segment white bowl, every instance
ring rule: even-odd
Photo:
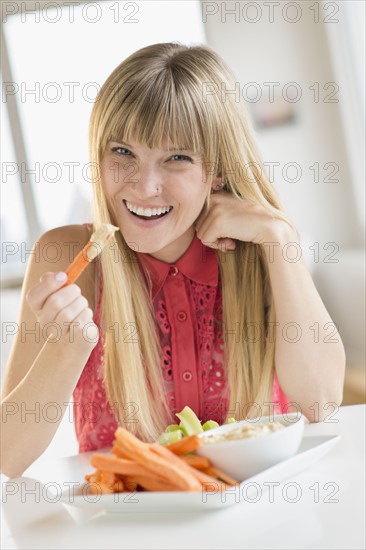
[[[208,458],[212,463],[216,467],[240,482],[274,465],[295,455],[301,443],[304,431],[305,417],[299,413],[288,413],[240,421],[235,423],[227,424],[199,434],[200,438],[204,440],[207,435],[221,434],[246,425],[254,425],[270,422],[280,422],[286,428],[266,434],[260,434],[250,438],[223,441],[215,443],[205,443],[196,450],[196,454]]]

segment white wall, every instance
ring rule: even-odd
[[[308,88],[315,82],[320,82],[320,90],[325,83],[335,81],[331,68],[324,26],[321,22],[313,23],[313,11],[304,8],[309,3],[299,3],[303,6],[301,19],[296,23],[287,23],[281,13],[282,2],[275,14],[273,23],[269,22],[268,10],[262,5],[262,18],[256,23],[247,23],[241,13],[237,23],[233,14],[225,17],[224,4],[233,9],[235,2],[215,3],[222,6],[217,15],[207,16],[205,27],[208,44],[218,52],[230,66],[244,90],[245,83],[255,82],[261,85],[264,95],[269,87],[263,86],[263,82],[280,82],[280,89],[287,83],[294,82],[301,86],[302,98],[296,103],[299,121],[295,124],[257,132],[257,136],[265,161],[282,163],[276,174],[275,186],[286,209],[297,225],[299,231],[311,235],[320,242],[336,241],[341,246],[357,245],[360,239],[359,228],[355,223],[355,201],[350,186],[350,174],[341,125],[339,103],[314,103],[314,92]],[[339,183],[314,182],[313,171],[309,169],[317,161],[322,166],[327,162],[336,162],[339,166]],[[281,177],[281,170],[288,162],[297,162],[302,168],[303,176],[298,183],[288,183]],[[254,19],[255,11],[248,12],[246,17]],[[322,91],[323,97],[332,90]],[[239,2],[241,8],[249,2]],[[288,17],[294,17],[289,10]]]
[[[279,82],[281,90],[288,82],[296,82],[302,92],[301,100],[294,104],[298,111],[296,123],[256,131],[257,139],[265,162],[280,162],[280,167],[276,168],[274,185],[285,209],[302,235],[302,249],[317,288],[333,320],[338,326],[347,354],[348,364],[365,365],[364,252],[361,248],[364,238],[359,206],[360,194],[354,192],[361,187],[359,180],[355,181],[356,171],[350,169],[354,158],[348,154],[349,136],[342,125],[341,114],[352,100],[346,80],[338,81],[339,71],[334,72],[338,59],[327,38],[327,25],[345,25],[341,3],[328,3],[327,12],[322,3],[302,2],[280,2],[276,8],[271,22],[268,3],[258,2],[203,2],[203,17],[208,45],[215,49],[231,67],[245,95],[245,84],[255,82],[262,87],[263,97],[268,91],[268,86],[262,86],[266,82]],[[328,183],[324,181],[330,170],[320,170],[320,182],[314,182],[314,173],[310,168],[316,161],[322,169],[325,163],[334,162],[339,166],[338,183]],[[302,176],[297,183],[286,182],[281,173],[283,166],[294,161],[301,166]],[[326,91],[322,88],[333,81],[341,88],[334,97],[339,103],[323,102],[334,89],[332,84]],[[301,7],[301,16],[297,22],[289,23],[286,19],[297,19],[293,8],[283,12],[291,3]],[[314,91],[308,88],[319,82],[319,102],[314,101]],[[315,12],[309,8],[319,4],[319,22],[315,22]],[[334,14],[328,9],[330,4],[341,6],[339,12]],[[317,260],[314,248],[320,250]],[[233,15],[224,11],[232,9]],[[330,22],[338,18],[338,23]]]

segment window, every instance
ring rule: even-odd
[[[19,12],[4,17],[5,45],[9,60],[9,69],[3,71],[3,112],[9,110],[10,120],[14,121],[14,111],[18,111],[20,128],[18,133],[13,122],[11,133],[7,115],[3,124],[3,141],[8,144],[3,150],[3,212],[1,217],[3,241],[9,240],[29,249],[42,232],[57,226],[91,221],[91,186],[88,153],[88,130],[89,118],[97,92],[112,70],[130,54],[143,46],[158,42],[177,41],[187,44],[205,42],[199,2],[144,1],[140,2],[90,2],[71,7],[67,2],[37,2],[38,10],[33,12],[30,2],[19,3]],[[3,279],[16,265],[20,273],[24,272],[25,262],[19,253],[10,255],[7,250],[2,259]]]

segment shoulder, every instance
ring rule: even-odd
[[[83,247],[91,236],[92,230],[92,224],[86,224],[78,225],[67,225],[54,228],[49,230],[42,234],[37,242],[40,245],[45,246],[49,246],[51,243],[60,248],[70,248],[71,243],[75,243],[75,246]]]
[[[34,252],[39,261],[42,266],[49,268],[49,271],[64,270],[73,259],[78,252],[83,248],[90,238],[92,231],[89,225],[68,225],[54,228],[43,233],[36,242],[34,246],[35,250]]]

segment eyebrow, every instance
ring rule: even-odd
[[[179,147],[177,148],[173,148],[165,150],[164,153],[168,152],[179,151],[189,152],[193,153],[198,156],[198,154],[192,150],[188,149],[186,149],[183,147]],[[115,139],[112,138],[111,141],[113,141],[129,148],[133,149],[133,146],[123,141],[122,141]]]

